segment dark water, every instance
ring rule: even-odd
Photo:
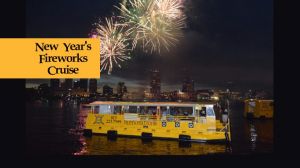
[[[224,144],[193,143],[181,145],[178,141],[166,140],[154,140],[150,142],[144,142],[138,138],[128,138],[118,137],[116,141],[108,140],[106,136],[97,135],[90,138],[83,137],[80,127],[88,110],[83,108],[78,104],[70,103],[65,103],[61,101],[44,102],[38,101],[26,103],[26,126],[27,146],[26,150],[28,155],[54,155],[58,154],[65,155],[195,155],[218,154],[239,154],[262,153],[269,153],[273,152],[273,120],[259,120],[249,121],[243,118],[243,105],[237,104],[232,106],[231,119],[232,142],[230,147]]]

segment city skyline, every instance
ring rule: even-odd
[[[149,79],[148,70],[154,67],[158,67],[161,72],[161,84],[162,90],[169,90],[180,89],[184,76],[183,72],[187,69],[191,77],[195,82],[195,88],[226,88],[229,83],[233,83],[237,89],[241,90],[254,89],[262,89],[273,91],[273,1],[269,0],[264,1],[254,0],[213,1],[193,0],[186,0],[185,5],[185,10],[187,17],[187,27],[184,31],[184,36],[178,45],[168,52],[163,52],[160,54],[147,54],[137,51],[133,55],[132,59],[126,62],[122,65],[122,69],[115,68],[111,75],[104,73],[101,74],[100,87],[106,84],[116,86],[116,82],[123,81],[127,85],[129,90],[141,90],[144,86],[149,84]],[[76,1],[70,4],[68,1],[51,2],[45,2],[41,8],[40,4],[32,0],[27,1],[28,10],[26,16],[28,21],[26,27],[28,37],[88,37],[93,23],[100,17],[102,18],[115,12],[113,5],[118,5],[119,1],[102,1],[81,3],[84,1]],[[72,18],[77,9],[81,11],[79,17],[69,20],[64,18]],[[30,84],[38,83],[38,80],[26,80]],[[58,11],[53,14],[53,10]]]
[[[143,92],[145,91],[150,92],[151,90],[151,81],[150,79],[146,81],[140,82],[142,81],[130,81],[124,82],[124,81],[127,79],[116,77],[111,78],[111,75],[109,79],[97,79],[97,90],[101,92],[103,87],[103,86],[107,85],[113,88],[114,92],[116,92],[118,85],[119,82],[123,82],[127,88],[129,92]],[[238,91],[245,92],[249,90],[264,90],[273,93],[273,90],[267,88],[263,88],[259,87],[259,88],[252,87],[242,89],[238,88],[229,81],[227,83],[227,88],[224,84],[224,87],[216,87],[207,85],[203,85],[193,80],[193,78],[189,77],[194,83],[194,90],[210,89],[223,90],[229,89],[229,88],[233,91]],[[185,78],[181,78],[175,86],[174,84],[168,85],[170,84],[163,82],[165,81],[161,81],[161,92],[178,91],[183,91],[183,87],[185,80]],[[26,79],[26,88],[38,88],[39,85],[47,83],[49,87],[50,85],[50,79],[44,79],[38,80],[34,79],[30,80],[31,79]],[[60,83],[63,83],[65,79],[61,79]],[[78,81],[78,84],[80,79],[75,79],[72,81]],[[224,83],[226,83],[225,80]]]

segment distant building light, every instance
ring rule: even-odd
[[[215,100],[219,100],[219,97],[215,96],[210,97]]]

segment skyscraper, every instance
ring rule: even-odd
[[[79,89],[80,87],[80,85],[78,84],[80,84],[78,80],[76,80],[75,82],[74,80],[73,87],[75,89]]]
[[[127,87],[126,87],[124,82],[119,82],[117,88],[117,92],[118,96],[121,96],[121,98],[124,94],[125,93],[127,92]]]
[[[84,90],[85,91],[87,91],[88,87],[88,79],[80,79],[79,84],[80,88]]]
[[[194,81],[190,79],[191,78],[187,76],[187,77],[184,78],[182,89],[182,92],[193,93],[194,91]]]
[[[153,94],[154,98],[158,98],[160,97],[161,87],[160,74],[158,69],[155,69],[151,71],[151,77],[150,88],[151,86],[150,91],[150,93]]]
[[[113,88],[109,87],[108,85],[104,85],[103,88],[103,95],[108,96],[114,95],[113,94]]]
[[[59,89],[60,85],[60,80],[58,79],[50,79],[50,89],[53,91],[55,91]]]
[[[73,79],[65,79],[65,90],[68,90],[73,88]]]
[[[92,93],[96,93],[97,91],[97,79],[90,79],[89,82],[89,92]]]

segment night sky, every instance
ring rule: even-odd
[[[269,91],[273,91],[273,0],[267,0],[186,0],[186,14],[188,18],[187,27],[184,31],[184,36],[180,43],[169,52],[164,52],[159,55],[137,52],[132,59],[125,63],[121,69],[114,69],[111,75],[101,74],[99,85],[109,84],[114,87],[120,81],[124,81],[130,91],[145,90],[149,85],[149,70],[155,67],[161,70],[162,90],[176,90],[181,89],[183,78],[188,74],[191,78],[195,80],[196,89],[207,88],[225,88],[229,86],[235,90],[258,89],[265,89]],[[49,1],[35,0],[27,0],[26,16],[27,20],[27,37],[87,37],[92,28],[92,24],[99,19],[117,12],[113,6],[118,4],[120,0],[53,0]],[[44,80],[27,80],[27,85],[44,83]]]

